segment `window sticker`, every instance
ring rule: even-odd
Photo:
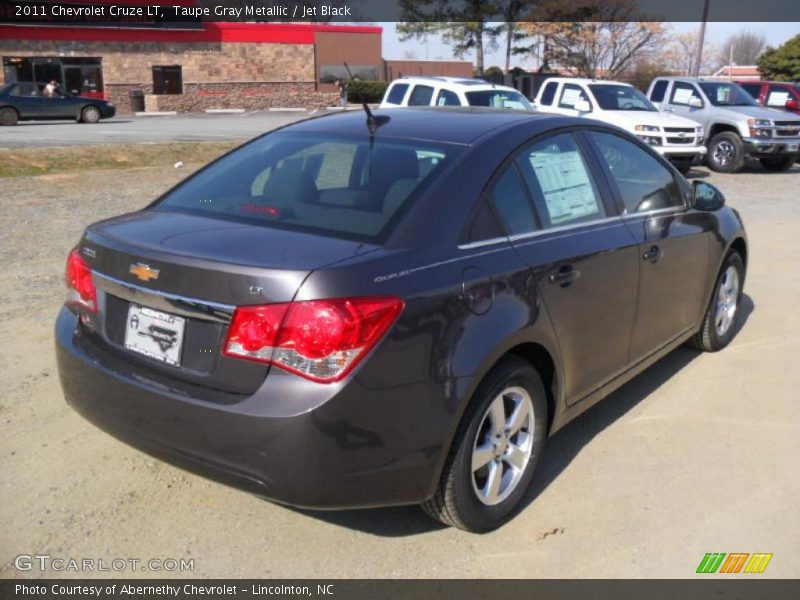
[[[575,106],[575,104],[581,100],[581,90],[578,88],[565,88],[562,95],[561,104],[571,106]]]
[[[541,186],[550,220],[553,225],[579,219],[600,213],[592,184],[578,150],[558,153],[546,152],[535,152],[529,155],[529,160]]]
[[[680,104],[688,104],[693,95],[693,91],[691,88],[677,87],[676,86],[673,97],[673,102]]]
[[[768,106],[777,106],[784,107],[789,99],[789,91],[770,91],[767,103]]]

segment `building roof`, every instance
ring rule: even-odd
[[[760,80],[761,74],[757,65],[743,65],[745,66],[735,65],[731,66],[725,65],[708,77],[721,78],[727,78],[731,77],[741,80]]]
[[[202,28],[191,29],[117,27],[87,26],[82,27],[74,25],[63,26],[18,25],[4,24],[0,25],[0,39],[93,42],[148,42],[181,43],[205,42],[210,43],[265,43],[314,44],[317,33],[326,32],[382,34],[382,27],[371,26],[298,23],[253,23],[231,22],[202,22]]]

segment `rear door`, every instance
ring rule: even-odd
[[[640,146],[618,134],[601,131],[592,131],[587,134],[607,175],[613,186],[626,224],[639,245],[638,260],[640,267],[637,316],[631,340],[631,360],[635,361],[656,350],[697,325],[703,309],[702,304],[708,282],[712,223],[711,214],[688,209],[688,188],[662,161]]]
[[[566,399],[572,404],[624,370],[628,363],[628,347],[634,318],[639,265],[637,245],[595,176],[579,139],[572,133],[567,131],[535,140],[519,151],[492,190],[495,206],[510,203],[513,197],[523,198],[527,205],[499,211],[515,248],[532,270],[539,291],[553,322],[564,363]]]
[[[10,100],[17,109],[20,114],[21,118],[42,118],[44,113],[44,104],[45,100],[40,93],[41,86],[34,83],[19,83],[11,89],[9,94]]]

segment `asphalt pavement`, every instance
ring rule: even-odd
[[[184,114],[165,116],[141,116],[123,115],[94,124],[80,124],[73,121],[23,121],[12,127],[0,127],[0,148],[33,147],[52,147],[141,143],[186,142],[235,140],[244,141],[280,126],[328,111],[314,110],[298,112],[275,112],[261,111],[227,114]]]

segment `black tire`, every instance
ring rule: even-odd
[[[698,349],[708,352],[716,352],[726,347],[732,339],[735,333],[739,315],[741,311],[741,299],[745,274],[745,267],[741,256],[735,251],[731,251],[724,260],[716,281],[715,287],[699,331],[689,340],[689,344]],[[727,328],[722,332],[717,328],[718,314],[718,304],[720,297],[720,288],[726,284],[726,278],[730,268],[735,269],[738,277],[738,284],[733,315]]]
[[[544,386],[538,373],[528,362],[516,357],[508,357],[501,360],[480,383],[460,424],[443,470],[442,477],[435,495],[421,506],[428,515],[444,524],[472,532],[483,532],[495,529],[513,517],[518,511],[530,484],[547,435],[548,409]],[[531,429],[530,454],[524,467],[518,471],[512,471],[509,464],[498,463],[496,457],[476,471],[478,479],[483,469],[499,468],[504,477],[510,473],[511,480],[516,479],[516,483],[507,487],[507,496],[490,505],[479,499],[479,493],[472,467],[473,451],[480,438],[488,448],[495,439],[487,428],[488,409],[502,393],[513,387],[524,389],[530,398],[533,414],[527,422],[532,424],[526,429]],[[498,452],[507,445],[511,450],[511,443],[523,444],[524,427],[519,433],[505,438],[509,442],[497,441],[492,452]],[[507,414],[511,399],[505,397],[501,402],[507,406]],[[489,476],[484,487],[489,490]]]
[[[81,122],[91,124],[98,123],[101,117],[100,110],[95,106],[90,105],[83,108],[81,112]]]
[[[768,158],[761,158],[759,161],[764,169],[771,172],[783,172],[788,170],[793,166],[794,162],[798,159],[798,155],[793,155],[789,156]]]
[[[13,108],[9,107],[5,107],[0,110],[0,126],[12,126],[17,124],[19,117],[18,112]]]
[[[725,131],[718,134],[712,138],[708,148],[707,159],[707,163],[710,169],[717,172],[726,173],[735,173],[741,171],[744,166],[745,160],[743,142],[737,133]]]

